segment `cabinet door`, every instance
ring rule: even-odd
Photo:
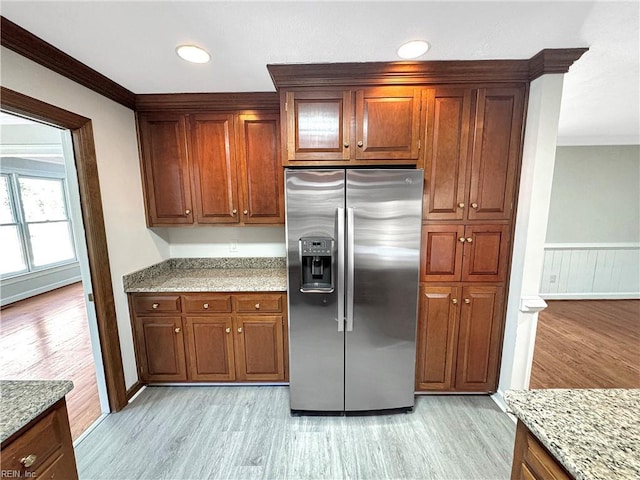
[[[485,286],[470,286],[463,288],[460,321],[458,337],[455,387],[457,391],[471,391],[494,392],[497,387],[498,362],[500,357],[503,317],[503,287]]]
[[[255,223],[284,224],[284,192],[283,169],[281,165],[279,142],[279,114],[258,114],[256,115],[238,115],[238,161],[240,181],[242,193],[242,222],[246,224]]]
[[[216,316],[185,317],[185,323],[186,345],[188,353],[189,365],[189,379],[197,381],[229,381],[235,379],[234,354],[232,328],[233,328],[231,316]]]
[[[181,319],[179,316],[171,317],[135,317],[136,344],[138,348],[139,364],[143,381],[181,381],[186,380],[186,366],[184,344]]]
[[[286,92],[286,110],[287,152],[286,157],[288,161],[322,161],[326,160],[341,161],[348,161],[350,157],[350,121],[353,113],[351,95],[350,91],[321,91],[317,92]]]
[[[453,385],[453,372],[455,355],[458,316],[460,305],[460,287],[440,287],[422,286],[420,292],[416,376],[416,390],[423,390],[450,391]]]
[[[382,87],[356,91],[356,136],[355,159],[391,160],[417,159],[419,148],[420,102],[420,89],[401,87]]]
[[[469,133],[471,128],[471,89],[438,88],[425,90],[427,119],[426,123],[425,178],[423,218],[430,220],[463,220],[466,206],[465,182],[469,150]]]
[[[461,225],[423,225],[422,230],[421,275],[421,281],[425,282],[432,281],[459,281],[461,276],[462,266],[462,260],[464,233],[464,227]]]
[[[178,224],[192,224],[194,219],[192,210],[188,160],[187,153],[187,128],[185,116],[176,114],[148,114],[138,116],[138,122],[147,217],[148,225],[152,226]]]
[[[190,117],[192,164],[192,178],[196,210],[196,223],[239,223],[236,163],[235,163],[233,114],[198,114]]]
[[[468,220],[487,220],[510,219],[512,212],[515,187],[522,137],[522,129],[524,102],[524,88],[480,88],[478,92],[475,120],[475,137],[472,156],[469,201],[471,207],[468,212]]]
[[[236,340],[235,344],[236,352],[236,371],[238,380],[255,381],[285,381],[284,360],[283,321],[283,316],[258,316],[240,315],[235,318]]]
[[[509,251],[509,225],[474,225],[465,227],[465,237],[463,258],[462,281],[504,281],[506,277]]]

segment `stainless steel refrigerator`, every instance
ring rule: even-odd
[[[354,413],[390,410],[411,410],[414,404],[414,379],[420,248],[423,171],[412,169],[319,169],[309,170],[285,169],[290,362],[290,406],[293,413],[317,412]]]

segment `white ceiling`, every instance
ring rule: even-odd
[[[308,63],[390,61],[399,60],[394,50],[404,41],[419,38],[427,39],[432,47],[420,60],[528,59],[544,48],[590,47],[565,77],[559,132],[559,144],[640,144],[640,60],[640,2],[603,1],[599,2],[544,2],[362,1],[341,2],[321,1],[273,2],[117,1],[55,1],[1,0],[1,14],[135,93],[260,91],[275,90],[265,66],[270,63]],[[213,61],[204,65],[187,64],[176,56],[175,47],[183,42],[201,45],[212,54]]]

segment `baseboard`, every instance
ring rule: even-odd
[[[133,398],[137,395],[144,386],[145,385],[138,381],[136,381],[133,386],[129,388],[126,392],[126,397],[129,403],[130,403]]]
[[[640,299],[640,292],[627,292],[605,293],[595,293],[592,292],[588,293],[540,293],[539,296],[545,300],[613,300]]]
[[[81,276],[75,276],[70,278],[27,291],[21,292],[18,294],[7,297],[1,299],[1,306],[6,306],[16,302],[60,288],[79,282],[82,280]]]

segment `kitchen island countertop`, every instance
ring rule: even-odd
[[[57,402],[73,389],[73,382],[65,380],[19,381],[3,380],[0,383],[0,441],[3,442]]]
[[[594,479],[601,480],[640,478],[640,389],[546,389],[542,390],[506,391],[504,398],[510,412],[514,413],[569,473],[579,480]]]
[[[245,291],[258,292],[283,292],[287,290],[286,263],[284,258],[240,257],[236,258],[173,258],[123,277],[124,288],[127,293],[152,292],[241,292]]]

